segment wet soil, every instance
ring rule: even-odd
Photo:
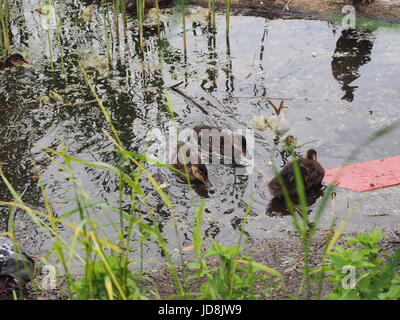
[[[273,291],[268,299],[279,300],[291,298],[298,295],[298,290],[300,286],[302,278],[302,274],[303,260],[301,243],[297,237],[291,237],[289,238],[272,238],[263,240],[251,245],[244,253],[250,256],[256,261],[277,270],[283,274],[284,284],[280,291]],[[164,267],[145,274],[153,281],[145,283],[158,291],[161,299],[166,299],[177,294],[174,285],[173,280],[167,268]],[[396,250],[400,248],[400,233],[387,230],[385,237],[380,242],[382,254],[388,254],[392,255]],[[321,234],[315,238],[310,253],[310,267],[315,267],[320,265],[326,241],[326,235]],[[331,285],[325,282],[322,292],[322,298],[330,293]],[[196,283],[190,288],[196,290],[201,283]],[[216,266],[218,261],[210,261],[210,266]],[[266,288],[260,287],[256,287],[261,291]],[[357,234],[353,233],[346,236],[354,236]],[[315,286],[311,289],[315,293]],[[304,296],[299,297],[304,299]]]
[[[400,3],[396,0],[377,0],[371,4],[362,4],[356,1],[348,0],[292,0],[289,2],[286,0],[232,0],[232,8],[233,12],[245,15],[260,16],[270,18],[293,18],[316,19],[326,19],[332,14],[340,14],[344,5],[355,5],[357,14],[364,17],[400,23]],[[192,4],[207,6],[209,0],[193,0]],[[225,4],[225,0],[217,0],[217,7],[224,8]]]
[[[286,238],[271,238],[262,240],[252,244],[243,254],[251,256],[256,261],[277,270],[283,274],[284,286],[278,291],[272,291],[271,296],[267,299],[278,300],[290,299],[291,296],[297,296],[302,277],[301,271],[303,264],[302,248],[298,237],[291,236]],[[147,270],[144,274],[145,280],[139,281],[138,286],[144,288],[158,292],[158,296],[150,296],[151,299],[170,299],[177,295],[173,279],[167,267],[161,266],[152,270]],[[31,300],[40,299],[52,300],[68,298],[65,279],[60,279],[57,289],[46,291],[29,284],[19,287],[16,283],[12,283],[7,286],[8,289],[13,289],[18,293],[18,297]],[[385,236],[380,242],[381,250],[381,254],[393,255],[397,249],[400,249],[400,232],[394,232],[390,230],[383,230]],[[311,254],[310,266],[313,267],[320,265],[321,260],[326,241],[326,234],[321,232],[315,238],[310,252]],[[196,292],[203,281],[190,282],[189,291]],[[11,291],[0,293],[0,300],[8,300],[13,299]],[[331,284],[325,283],[322,292],[322,297],[330,294]],[[209,267],[216,267],[219,262],[215,259],[209,259]],[[193,261],[191,254],[186,254],[185,263]],[[256,291],[261,292],[264,288],[256,284]],[[356,236],[355,232],[346,236]],[[315,286],[311,289],[315,293]]]
[[[356,13],[363,17],[388,21],[393,22],[400,22],[400,3],[396,0],[376,0],[370,4],[365,4],[358,0],[262,0],[231,0],[231,9],[233,14],[237,14],[263,17],[272,19],[279,18],[291,19],[291,18],[314,19],[319,19],[326,20],[330,15],[341,13],[343,7],[347,5],[353,5],[356,9]],[[209,0],[192,0],[187,4],[205,7],[209,6]],[[132,13],[136,13],[136,3],[132,0],[127,0],[127,10]],[[173,1],[171,0],[159,0],[159,8],[172,7]],[[216,0],[216,9],[225,9],[225,0]],[[146,10],[154,6],[154,1],[150,0],[146,0]],[[86,2],[91,3],[97,0],[85,0]]]

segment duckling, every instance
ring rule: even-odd
[[[16,252],[14,249],[14,244],[11,238],[7,236],[0,236],[0,276],[9,276],[18,280],[26,282],[30,281],[32,278],[34,270],[34,261],[28,255],[23,252]]]
[[[290,124],[286,118],[283,112],[280,111],[285,108],[290,108],[284,104],[284,100],[282,100],[278,108],[271,100],[267,100],[271,105],[275,111],[275,115],[268,117],[262,115],[255,117],[250,120],[250,124],[255,128],[264,131],[269,128],[278,136],[282,136],[287,133],[290,129]]]
[[[24,65],[29,64],[23,57],[22,55],[18,54],[13,54],[11,55],[3,61],[0,61],[0,70],[3,70],[7,68],[12,68],[12,67]]]
[[[231,152],[230,157],[231,155],[233,165],[238,166],[242,165],[239,160],[243,157],[248,159],[247,154],[247,145],[245,137],[241,135],[237,134],[233,134],[230,130],[226,130],[221,128],[214,127],[206,125],[201,125],[193,128],[197,135],[198,139],[198,144],[208,152],[211,154],[213,151],[217,151],[222,157],[230,148]],[[212,141],[219,138],[219,150],[213,150]],[[207,139],[208,135],[208,143],[206,140],[204,145],[203,139]]]
[[[320,186],[325,174],[325,170],[319,163],[317,160],[317,152],[313,149],[309,149],[307,153],[306,157],[300,157],[297,161],[303,181],[304,187],[306,191],[316,187]],[[290,195],[295,195],[297,191],[294,173],[293,168],[293,161],[285,166],[279,173]],[[283,192],[281,186],[279,182],[278,177],[275,177],[268,182],[268,187],[273,196],[280,198],[283,196]]]
[[[206,167],[203,163],[203,161],[199,153],[192,147],[188,147],[185,154],[183,145],[178,147],[178,150],[174,157],[172,162],[174,167],[184,173],[187,171],[190,183],[197,185],[203,185],[207,187],[211,185],[208,179],[208,171]],[[187,178],[186,175],[180,175],[179,176],[181,180],[187,182]],[[191,159],[195,159],[195,161],[191,162]]]

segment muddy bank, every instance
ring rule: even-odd
[[[395,23],[400,23],[400,3],[396,0],[377,0],[373,3],[369,4],[363,4],[359,1],[347,0],[287,0],[231,0],[231,5],[233,14],[238,14],[256,16],[260,16],[268,18],[288,18],[320,19],[327,20],[331,14],[340,14],[344,5],[355,5],[357,15],[368,18],[389,21]],[[191,0],[187,4],[208,7],[210,0]],[[136,0],[127,0],[127,10],[132,13],[136,12]],[[172,6],[174,2],[173,0],[159,0],[159,8],[166,8]],[[217,9],[221,9],[225,8],[225,0],[216,0]],[[154,0],[146,0],[146,10],[154,6]],[[96,0],[86,0],[86,2],[93,2]]]
[[[290,18],[325,19],[331,14],[337,14],[341,12],[344,5],[352,5],[354,1],[348,0],[327,0],[323,1],[317,0],[291,0],[287,7],[288,0],[232,0],[232,8],[244,14],[269,17]],[[368,5],[362,4],[356,4],[356,13],[365,17],[396,22],[400,22],[400,3],[396,0],[388,0],[384,1],[378,0],[373,3]],[[196,0],[192,2],[201,5],[207,4],[209,0]],[[219,6],[222,7],[225,5],[223,0],[217,0]]]
[[[272,291],[270,299],[275,300],[280,300],[289,299],[289,296],[296,296],[302,280],[303,252],[299,238],[295,237],[288,238],[271,238],[260,241],[253,244],[245,251],[245,254],[251,256],[254,260],[267,266],[275,269],[282,273],[284,280],[284,284],[280,292]],[[156,270],[146,273],[147,277],[152,280],[145,284],[150,285],[159,292],[161,300],[177,294],[172,277],[165,266]],[[383,230],[385,237],[380,241],[381,253],[384,254],[393,255],[400,246],[400,233],[388,230]],[[323,252],[325,248],[326,234],[321,233],[314,241],[311,250],[311,257],[310,266],[315,267],[321,264]],[[330,292],[330,285],[325,283],[322,292],[322,296],[327,296]],[[191,290],[198,290],[200,283],[191,285]],[[209,264],[214,267],[217,263],[215,260]],[[346,236],[356,236],[358,233],[351,233]],[[186,261],[192,261],[191,256]],[[265,288],[260,286],[260,292]]]
[[[273,291],[270,299],[276,300],[289,299],[289,295],[296,296],[302,279],[303,252],[299,238],[294,236],[285,238],[269,238],[253,243],[244,253],[252,257],[256,261],[277,270],[283,274],[284,282],[282,289],[278,292]],[[139,282],[139,287],[145,288],[149,288],[159,293],[159,297],[148,297],[151,299],[169,299],[177,294],[172,276],[166,266],[162,266],[151,270],[145,271],[145,281]],[[66,279],[62,278],[59,282],[57,288],[53,290],[45,291],[29,283],[23,288],[19,288],[14,282],[6,287],[16,290],[20,299],[21,295],[26,299],[33,300],[63,300],[68,299],[66,284]],[[382,230],[385,236],[380,242],[381,254],[393,255],[396,250],[400,248],[400,232],[389,230]],[[318,266],[321,261],[323,252],[325,248],[326,233],[321,231],[321,234],[315,238],[311,250],[311,267]],[[4,291],[0,293],[0,300],[13,300],[11,292]],[[195,283],[191,282],[189,290],[197,291],[202,282],[198,281]],[[330,292],[330,284],[325,284],[322,292],[322,296],[327,296]],[[209,260],[209,267],[216,267],[218,263],[217,259]],[[193,254],[189,253],[186,257],[185,262],[187,263],[194,260]],[[351,233],[346,236],[355,236],[359,233]],[[260,292],[266,288],[259,286]],[[0,283],[4,285],[4,279]]]

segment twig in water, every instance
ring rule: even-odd
[[[235,96],[231,98],[240,99],[258,99],[275,100],[296,100],[293,98],[278,97],[274,97],[256,96]]]
[[[183,81],[181,81],[169,87],[169,89],[173,89],[182,84],[183,83],[185,82]]]
[[[181,90],[177,88],[177,85],[173,86],[172,85],[171,90],[172,90],[178,93],[183,96],[183,97],[191,102],[197,107],[204,113],[208,115],[209,115],[209,112],[201,105],[192,98],[185,93]]]

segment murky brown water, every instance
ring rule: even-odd
[[[290,133],[296,137],[299,143],[314,142],[303,147],[302,152],[311,146],[318,151],[320,162],[327,168],[339,166],[357,145],[375,131],[399,120],[400,33],[387,29],[353,32],[342,31],[339,26],[319,21],[277,20],[240,16],[232,16],[229,43],[226,38],[224,16],[217,17],[218,31],[216,35],[209,33],[199,14],[188,21],[188,56],[185,64],[182,52],[181,27],[177,19],[169,22],[164,32],[164,61],[160,62],[156,38],[150,36],[146,42],[147,50],[144,63],[139,59],[137,33],[130,31],[128,39],[112,46],[112,69],[105,78],[102,70],[92,77],[98,92],[108,109],[124,143],[132,151],[144,153],[147,147],[142,143],[149,129],[156,127],[164,130],[169,119],[160,87],[184,81],[181,87],[193,98],[205,105],[210,114],[206,115],[177,93],[170,92],[176,119],[181,127],[210,124],[233,129],[246,128],[251,117],[261,114],[272,115],[273,111],[264,97],[286,97],[291,110],[286,110],[286,116],[292,125]],[[74,196],[70,185],[56,163],[50,161],[40,149],[45,146],[60,150],[63,144],[70,155],[89,161],[102,161],[117,165],[118,160],[113,154],[97,152],[112,146],[101,131],[108,126],[96,104],[57,107],[61,102],[36,100],[40,96],[48,96],[50,91],[58,92],[67,104],[93,100],[77,65],[89,56],[106,55],[101,14],[95,10],[91,24],[82,20],[82,7],[78,1],[67,1],[63,14],[63,51],[67,73],[61,73],[58,49],[54,41],[55,72],[50,68],[47,35],[40,25],[40,16],[34,10],[40,1],[30,0],[12,9],[19,14],[12,27],[14,50],[20,52],[32,63],[28,68],[2,72],[0,79],[0,159],[7,177],[26,203],[41,210],[43,204],[31,160],[35,160],[55,213],[61,215],[75,207],[68,199]],[[273,176],[268,160],[272,158],[280,165],[281,160],[274,144],[272,132],[255,131],[255,172],[247,177],[234,176],[234,169],[227,166],[209,166],[210,180],[213,185],[206,199],[203,230],[206,236],[213,236],[225,243],[234,243],[240,234],[238,229],[246,207],[251,203],[251,212],[246,229],[251,240],[286,234],[291,228],[291,217],[270,217],[265,214],[271,197],[265,186],[265,180]],[[337,214],[340,219],[363,196],[360,205],[348,226],[349,230],[362,230],[374,226],[397,227],[400,213],[399,186],[360,194],[345,190],[337,190]],[[158,182],[169,182],[167,191],[176,206],[183,245],[189,245],[195,208],[201,197],[176,180],[176,175],[148,164]],[[93,200],[104,200],[117,206],[118,192],[117,179],[111,174],[77,166],[75,172]],[[42,255],[48,248],[50,240],[23,212],[17,212],[16,223],[20,238],[31,253]],[[355,161],[364,161],[399,155],[400,140],[398,131],[383,138],[361,152]],[[159,207],[157,220],[172,248],[177,246],[171,218],[157,194],[150,194],[148,203]],[[115,233],[111,223],[117,223],[117,217],[102,215],[96,218],[105,225],[104,234],[111,239]],[[148,243],[147,260],[157,259],[155,244]],[[0,199],[10,200],[11,196],[2,182],[0,186]],[[72,238],[69,230],[62,230],[66,240]],[[151,191],[150,183],[143,181],[143,189]],[[0,207],[0,213],[4,218],[9,209]],[[328,209],[324,223],[329,221],[330,213]],[[387,216],[370,216],[379,213]]]

